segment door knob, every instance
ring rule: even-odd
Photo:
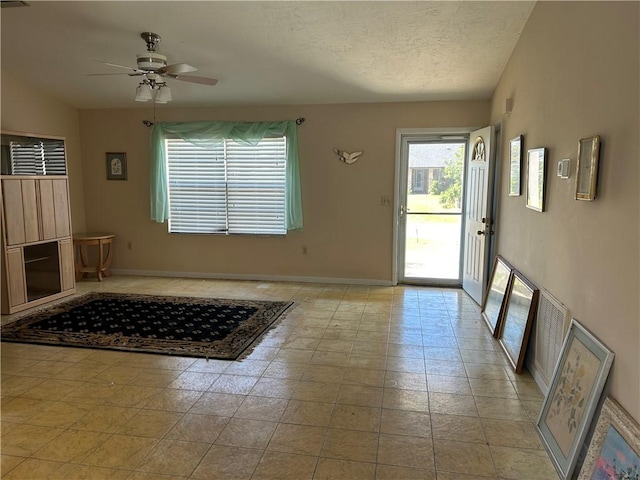
[[[486,225],[485,230],[479,230],[477,231],[477,235],[485,235],[489,236],[490,235],[494,235],[494,232],[491,230],[490,225]]]

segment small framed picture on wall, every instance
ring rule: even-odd
[[[106,162],[107,180],[127,180],[127,166],[126,153],[116,152],[106,152]]]
[[[575,196],[576,200],[582,200],[591,201],[595,199],[596,195],[597,180],[599,163],[600,139],[599,135],[594,137],[584,138],[578,142],[578,154],[576,182],[576,192]]]
[[[536,148],[528,151],[527,160],[526,203],[527,207],[540,212],[544,212],[545,202],[545,168],[547,152],[547,148]]]
[[[520,135],[510,140],[510,146],[509,150],[510,154],[510,177],[509,196],[521,196],[521,177],[522,155],[522,150],[523,136]]]

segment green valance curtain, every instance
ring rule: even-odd
[[[271,136],[287,136],[286,186],[285,205],[287,230],[302,229],[303,224],[298,155],[297,130],[295,121],[267,122],[191,122],[157,123],[152,127],[151,136],[150,155],[151,219],[161,224],[169,218],[165,140],[168,136],[177,137],[194,145],[206,147],[226,139],[231,139],[237,142],[252,145],[258,144],[263,138]]]

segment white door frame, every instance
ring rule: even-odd
[[[503,134],[502,121],[492,125],[494,128],[494,154],[493,158],[494,164],[494,175],[491,181],[493,181],[492,200],[491,204],[492,232],[490,239],[488,274],[491,275],[491,269],[493,265],[493,261],[497,253],[497,231],[500,226],[497,221],[499,210],[500,187]]]
[[[400,216],[400,207],[403,201],[400,197],[400,182],[403,181],[401,168],[402,166],[402,146],[405,139],[412,139],[410,137],[439,136],[467,135],[471,132],[478,129],[477,127],[455,127],[451,128],[402,128],[396,129],[396,148],[394,178],[393,226],[392,257],[392,285],[398,285],[398,235]]]

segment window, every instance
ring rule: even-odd
[[[66,175],[66,169],[64,140],[12,136],[14,135],[2,135],[2,174],[17,175]]]
[[[229,121],[171,122],[154,124],[150,137],[150,217],[157,223],[171,222],[170,232],[215,233],[223,234],[244,233],[278,235],[303,228],[303,216],[297,136],[297,121],[286,120],[274,122],[233,122]],[[169,190],[173,190],[173,204],[170,208]],[[171,147],[173,154],[167,152]]]
[[[412,184],[412,193],[425,193],[425,169],[416,168],[413,169]]]
[[[169,232],[180,233],[247,234],[284,235],[286,231],[285,212],[287,143],[285,136],[264,138],[252,146],[229,139],[195,145],[182,139],[174,138],[165,138],[169,212]]]

